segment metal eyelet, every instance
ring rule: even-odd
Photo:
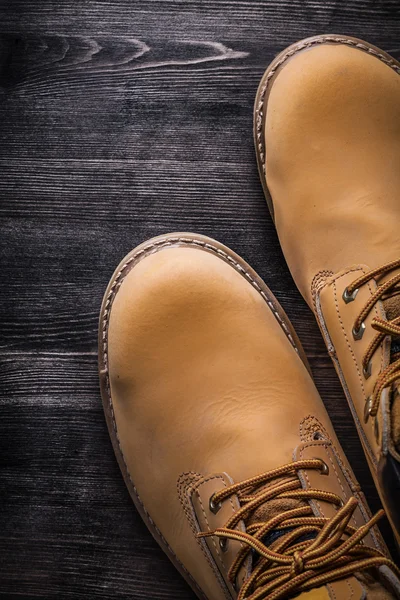
[[[315,431],[313,434],[312,439],[316,441],[324,439],[324,438],[323,434],[319,431]]]
[[[366,327],[364,322],[362,322],[360,327],[359,329],[355,329],[353,326],[352,333],[354,340],[359,340],[362,338],[365,331]]]
[[[371,396],[369,397],[368,397],[365,403],[364,412],[364,423],[367,423],[370,415],[371,414],[372,404],[372,400]]]
[[[328,475],[329,473],[329,468],[327,464],[322,459],[318,459],[320,460],[322,464],[321,469],[321,474],[324,475]]]
[[[228,542],[229,540],[225,538],[220,538],[219,541],[219,545],[222,552],[226,552],[228,549]]]
[[[220,502],[218,503],[214,503],[213,499],[214,495],[212,495],[209,500],[209,507],[210,511],[214,514],[217,514],[221,507],[222,506]]]
[[[367,379],[371,376],[372,368],[372,363],[373,362],[369,361],[367,368],[366,370],[364,366],[363,369],[363,374],[365,379]]]
[[[320,472],[323,475],[328,475],[329,473],[329,468],[325,461],[318,457],[313,457],[314,460],[318,460],[321,463]],[[319,437],[318,439],[320,439]]]
[[[338,505],[338,510],[344,506],[345,505],[345,501],[344,503],[343,499],[340,499],[340,501]]]
[[[354,301],[355,298],[359,290],[360,289],[355,289],[350,295],[346,286],[342,296],[342,297],[345,303],[347,304],[353,301]]]

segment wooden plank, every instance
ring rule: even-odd
[[[371,4],[362,0],[312,0],[304,4],[303,0],[159,0],[143,0],[133,3],[128,0],[114,0],[84,1],[78,5],[72,0],[59,0],[56,5],[51,2],[43,2],[39,8],[35,0],[2,0],[2,28],[12,33],[30,32],[74,33],[80,35],[89,35],[94,32],[116,35],[120,34],[150,37],[154,31],[160,39],[197,39],[214,41],[218,37],[222,39],[249,40],[254,39],[263,40],[272,38],[284,47],[290,39],[294,40],[325,31],[339,32],[380,41],[382,46],[398,48],[398,7],[396,2],[376,3]]]
[[[0,251],[2,257],[0,327],[0,471],[2,498],[0,548],[0,598],[68,598],[190,599],[194,597],[148,533],[134,509],[113,456],[101,408],[97,375],[97,321],[102,295],[113,270],[124,255],[143,240],[168,231],[196,231],[215,237],[242,255],[266,281],[285,308],[304,344],[318,386],[345,450],[374,511],[379,504],[342,390],[329,360],[315,320],[296,289],[287,268],[258,182],[251,135],[254,94],[264,69],[277,52],[297,39],[330,30],[366,38],[400,58],[398,38],[399,18],[397,2],[270,0],[90,0],[74,1],[1,0],[0,7]],[[383,532],[394,550],[387,524]]]
[[[20,244],[22,229],[17,232],[12,228],[17,218],[8,220],[3,228],[2,249],[5,264],[2,276],[7,288],[0,317],[1,337],[0,352],[18,351],[49,350],[83,353],[96,351],[98,314],[103,294],[114,269],[125,254],[141,241],[166,231],[164,223],[168,219],[172,230],[191,230],[203,232],[216,237],[241,253],[258,271],[284,305],[298,332],[310,357],[314,356],[327,363],[326,351],[313,316],[293,285],[290,274],[284,264],[277,240],[273,247],[267,244],[268,228],[271,234],[269,240],[276,238],[271,224],[264,228],[264,218],[255,219],[256,211],[250,212],[254,222],[246,218],[246,211],[242,211],[243,222],[238,223],[235,211],[230,215],[215,212],[211,203],[207,215],[200,211],[196,217],[198,206],[175,206],[176,214],[173,218],[173,209],[162,209],[163,214],[150,223],[144,211],[124,223],[118,219],[111,222],[98,223],[79,221],[79,209],[84,206],[76,203],[76,218],[61,227],[56,216],[46,220],[42,214],[24,220],[23,246]],[[32,216],[36,209],[32,207],[29,211]],[[262,203],[262,214],[267,211]]]
[[[194,597],[148,532],[140,517],[132,507],[132,502],[122,481],[112,450],[101,407],[96,393],[96,408],[92,410],[82,409],[75,393],[68,395],[71,407],[50,406],[21,405],[2,408],[1,430],[2,482],[2,531],[0,537],[1,574],[0,583],[1,597],[44,598],[147,598],[162,599],[168,597],[187,599]],[[42,385],[50,388],[45,368]],[[58,373],[65,378],[66,372]]]

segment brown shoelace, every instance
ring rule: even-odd
[[[364,374],[368,377],[370,373],[370,362],[373,355],[380,345],[386,336],[396,337],[400,336],[400,317],[387,321],[377,317],[372,318],[372,326],[378,333],[370,344],[363,358],[362,363]],[[396,380],[400,378],[400,359],[397,359],[386,367],[378,376],[371,397],[367,400],[364,420],[367,421],[370,416],[375,417],[378,410],[381,395],[384,389],[392,385]],[[400,272],[389,279],[383,284],[378,286],[360,313],[354,325],[353,332],[360,332],[364,326],[364,321],[379,300],[392,291],[400,284]],[[358,278],[346,288],[345,295],[349,298],[354,299],[359,288],[374,278],[378,278],[386,273],[400,267],[400,260],[397,260],[370,271]]]
[[[228,573],[229,581],[235,586],[236,576],[247,557],[255,550],[254,565],[251,574],[241,587],[236,600],[277,600],[348,576],[364,570],[385,565],[389,567],[400,577],[400,571],[390,559],[378,550],[365,546],[361,541],[384,514],[382,509],[365,524],[358,529],[348,524],[358,504],[357,498],[352,497],[344,504],[336,494],[316,489],[303,490],[297,472],[301,469],[314,469],[326,472],[326,464],[319,459],[297,461],[228,487],[215,493],[210,500],[216,513],[221,503],[235,494],[239,497],[240,508],[224,526],[211,532],[199,533],[198,537],[219,536],[222,549],[230,539],[241,542],[242,546]],[[333,518],[316,517],[308,503],[281,513],[264,522],[256,522],[246,526],[247,521],[258,507],[270,500],[288,498],[308,501],[312,499],[331,503],[337,507],[337,514]],[[267,534],[279,530],[281,536],[266,547],[262,540]],[[245,524],[246,532],[235,528],[241,521]],[[285,480],[273,481],[279,476]]]

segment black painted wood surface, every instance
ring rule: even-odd
[[[273,56],[290,43],[316,33],[344,33],[364,38],[399,57],[400,5],[398,1],[211,0],[0,0],[0,198],[1,226],[0,459],[1,463],[0,598],[190,599],[194,597],[148,533],[134,509],[114,459],[101,408],[97,375],[97,321],[102,295],[116,264],[131,248],[151,236],[170,231],[193,231],[211,235],[239,252],[264,277],[294,323],[308,355],[317,384],[347,454],[374,510],[380,507],[344,396],[313,318],[290,278],[258,181],[252,143],[252,107],[258,81]],[[392,546],[387,526],[384,533]]]

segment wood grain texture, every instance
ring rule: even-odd
[[[0,0],[0,215],[1,219],[0,322],[0,486],[1,492],[0,597],[27,599],[194,599],[190,591],[152,539],[133,508],[114,459],[101,408],[97,377],[97,321],[102,295],[115,266],[125,254],[144,239],[169,231],[193,230],[216,238],[244,256],[267,282],[285,308],[304,344],[316,381],[339,436],[373,509],[379,504],[345,399],[313,318],[296,289],[287,268],[258,181],[252,143],[252,108],[258,81],[274,54],[295,40],[318,33],[337,32],[365,38],[399,58],[400,5],[397,0],[378,1],[290,0],[97,0]],[[391,536],[386,525],[383,530],[392,548]]]

